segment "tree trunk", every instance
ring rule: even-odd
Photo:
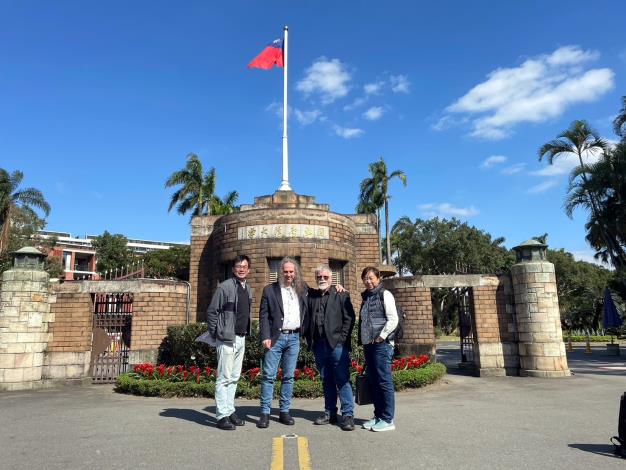
[[[378,244],[379,258],[379,262],[382,263],[383,262],[383,258],[381,236],[381,229],[380,222],[381,218],[380,213],[380,208],[377,208],[377,214],[376,212],[377,222],[377,229],[378,239],[377,237]]]
[[[387,251],[386,256],[386,264],[391,266],[391,252],[390,239],[389,222],[389,218],[388,201],[386,197],[384,202],[385,212],[385,220],[386,242],[386,247]]]

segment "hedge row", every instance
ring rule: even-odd
[[[599,336],[589,336],[589,342],[600,342],[604,343],[605,342],[610,343],[612,338],[614,341],[618,339],[616,336],[610,337],[612,336]],[[587,336],[581,335],[572,335],[571,338],[572,342],[587,342]],[[570,336],[564,333],[563,340],[567,343],[570,337]]]
[[[215,390],[215,382],[205,382],[201,383],[189,382],[174,382],[163,380],[155,380],[137,379],[128,374],[124,374],[118,377],[116,387],[117,392],[143,396],[168,397],[201,397],[214,398]],[[441,363],[430,363],[420,368],[396,371],[392,374],[395,387],[397,391],[409,388],[418,388],[436,382],[446,373],[446,367]],[[323,390],[321,381],[317,380],[299,379],[294,382],[294,397],[301,398],[315,398],[323,396]],[[258,399],[260,395],[260,384],[250,384],[240,381],[235,395],[249,399]],[[277,398],[280,390],[280,382],[276,381],[273,395]]]

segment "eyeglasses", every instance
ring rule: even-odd
[[[319,280],[329,280],[330,278],[330,276],[319,275],[315,277]]]
[[[248,270],[249,268],[249,266],[247,265],[235,265],[234,268],[238,270]]]

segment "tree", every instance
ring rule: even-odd
[[[572,254],[562,249],[558,250],[547,249],[547,260],[554,264],[562,326],[566,329],[597,329],[600,325],[604,288],[610,283],[614,273],[598,265],[582,261],[576,261]]]
[[[120,234],[112,234],[106,231],[102,235],[94,237],[91,242],[97,254],[97,271],[100,272],[110,271],[124,267],[130,264],[134,261],[133,253],[127,247],[128,241],[126,237]]]
[[[190,153],[187,157],[187,161],[184,169],[172,173],[165,183],[166,188],[177,186],[182,186],[172,195],[168,211],[177,205],[177,213],[184,215],[191,210],[193,216],[212,214],[224,214],[233,212],[237,207],[233,205],[238,196],[236,191],[229,192],[222,201],[215,195],[216,181],[216,170],[212,167],[205,175],[200,159],[196,154]]]
[[[382,260],[381,232],[380,219],[381,221],[380,211],[384,204],[384,202],[381,194],[376,187],[369,185],[367,177],[360,183],[360,192],[359,201],[356,207],[356,212],[359,214],[374,214],[376,217],[376,222],[378,238],[378,248],[380,260]]]
[[[514,261],[514,255],[502,246],[503,238],[492,239],[491,235],[456,219],[449,220],[436,218],[428,220],[416,219],[414,223],[407,217],[402,217],[393,227],[391,239],[397,254],[393,262],[400,272],[407,270],[414,274],[452,274],[460,272],[467,273],[499,273],[507,270]],[[447,335],[457,327],[460,292],[454,289],[433,289],[432,293],[434,324]]]
[[[396,170],[389,174],[384,160],[381,156],[379,161],[371,163],[368,168],[371,176],[363,180],[360,185],[359,206],[362,202],[364,207],[370,208],[375,207],[378,209],[384,205],[385,217],[386,251],[386,264],[391,265],[391,247],[389,223],[389,207],[388,203],[390,197],[388,189],[389,183],[392,179],[397,178],[406,186],[407,180],[405,173],[400,170]]]
[[[238,198],[238,191],[232,191],[227,193],[223,199],[216,196],[214,196],[212,204],[211,213],[214,215],[225,215],[233,213],[238,211],[239,207],[235,204]]]
[[[32,221],[41,221],[34,209],[38,209],[48,216],[50,212],[50,207],[40,190],[31,187],[25,188],[18,188],[24,177],[22,171],[15,171],[10,174],[4,169],[0,168],[0,256],[6,251],[9,241],[12,227],[19,227],[20,219],[29,219]]]
[[[592,218],[599,222],[601,221],[599,202],[596,194],[590,191],[588,178],[589,166],[585,164],[583,158],[600,154],[605,154],[609,150],[607,142],[603,139],[583,120],[577,120],[572,123],[569,128],[559,135],[558,138],[543,145],[539,150],[539,161],[546,156],[551,165],[556,158],[568,155],[575,155],[579,162],[579,168],[572,173],[573,180],[579,176],[583,183],[579,186],[582,190],[581,196],[585,199],[585,206],[590,209]],[[616,234],[608,227],[598,223],[597,227],[598,235],[602,240],[607,249],[607,253],[616,269],[626,268],[626,255],[617,240]]]
[[[565,203],[566,214],[571,217],[574,210],[579,207],[589,210],[590,215],[585,227],[587,231],[586,239],[596,251],[596,257],[606,262],[613,259],[609,247],[605,242],[604,232],[610,233],[614,240],[615,247],[623,253],[626,242],[626,141],[622,141],[615,149],[610,150],[603,154],[597,162],[584,168],[578,167],[572,170],[568,194]],[[591,194],[597,205],[595,212],[590,204],[591,198],[587,196]],[[585,179],[579,178],[584,173]]]
[[[614,128],[614,132],[623,139],[626,138],[626,96],[622,96],[622,107],[620,111],[615,119],[613,123]]]
[[[190,246],[186,246],[180,247],[176,246],[166,250],[157,250],[146,253],[143,257],[145,272],[146,277],[159,278],[173,278],[188,281],[189,279]]]

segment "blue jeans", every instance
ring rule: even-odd
[[[280,412],[288,412],[290,408],[293,393],[294,373],[297,361],[300,345],[300,336],[298,333],[286,334],[281,333],[278,339],[270,349],[265,352],[262,368],[261,385],[261,395],[260,402],[262,414],[270,414],[275,380],[282,359],[282,380],[279,401],[279,408]]]
[[[320,339],[314,343],[313,349],[317,367],[321,374],[323,385],[325,405],[325,411],[329,416],[336,415],[337,411],[337,400],[338,396],[341,406],[341,414],[344,416],[353,416],[354,408],[354,401],[350,379],[348,350],[339,343],[333,350],[326,339]]]
[[[366,369],[367,375],[371,388],[374,407],[374,416],[387,422],[392,422],[394,418],[395,404],[394,388],[391,371],[391,366],[394,347],[386,341],[381,343],[367,344],[363,346],[365,358]]]

